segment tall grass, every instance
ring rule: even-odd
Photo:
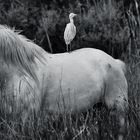
[[[78,0],[73,4],[70,2],[68,8],[64,7],[60,9],[61,8],[56,8],[56,2],[53,4],[51,4],[53,8],[51,8],[47,5],[43,4],[38,6],[34,5],[33,4],[34,8],[26,2],[24,3],[11,3],[11,4],[6,12],[2,4],[1,9],[0,23],[5,24],[16,27],[19,31],[19,29],[24,31],[23,32],[27,37],[31,39],[35,39],[38,44],[48,51],[52,51],[50,48],[54,49],[54,53],[58,52],[62,52],[66,51],[65,45],[63,37],[64,31],[66,25],[69,21],[68,16],[70,12],[74,12],[78,14],[77,18],[75,19],[75,23],[77,30],[76,37],[72,43],[72,49],[74,50],[78,48],[85,47],[89,47],[98,48],[104,50],[110,54],[114,56],[114,51],[119,53],[124,51],[128,42],[129,38],[129,26],[126,18],[124,12],[124,7],[122,1],[118,2],[109,0],[105,1],[97,1],[93,0],[92,5],[90,4],[89,0],[87,0],[84,4]],[[49,40],[48,37],[46,37],[49,36]]]
[[[127,63],[127,72],[126,76],[128,81],[129,89],[129,109],[127,115],[128,122],[127,127],[126,135],[125,139],[130,140],[140,140],[140,73],[140,58],[139,54],[140,36],[140,16],[136,0],[135,1],[135,5],[130,6],[129,10],[124,10],[123,1],[117,2],[113,0],[103,1],[97,1],[93,0],[93,4],[92,6],[88,0],[85,6],[78,0],[76,5],[69,4],[69,8],[63,7],[63,9],[49,8],[44,6],[40,7],[35,6],[34,8],[28,6],[27,2],[18,4],[12,3],[11,4],[6,12],[3,5],[0,5],[2,10],[1,9],[0,23],[10,25],[22,30],[25,35],[30,38],[36,40],[36,42],[47,50],[49,50],[48,45],[50,40],[51,46],[50,48],[55,52],[61,51],[61,52],[65,51],[65,46],[63,38],[63,34],[66,23],[69,21],[68,16],[69,12],[75,12],[79,14],[75,22],[77,29],[77,35],[73,42],[73,50],[82,47],[88,47],[99,48],[114,56],[121,58]],[[18,139],[33,139],[61,140],[74,139],[78,140],[93,139],[95,140],[100,139],[116,139],[117,134],[116,129],[117,123],[114,118],[104,106],[97,105],[83,113],[77,113],[75,116],[70,113],[61,115],[53,115],[48,113],[43,109],[47,107],[43,102],[43,97],[42,100],[42,104],[40,107],[39,112],[31,111],[30,112],[25,120],[23,118],[23,112],[16,109],[16,102],[15,98],[7,95],[11,95],[13,93],[7,94],[5,93],[3,88],[5,83],[5,79],[4,75],[1,71],[0,74],[0,139],[6,140],[9,139],[13,140]]]

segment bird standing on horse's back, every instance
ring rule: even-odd
[[[66,44],[67,50],[68,51],[66,52],[71,51],[71,44],[70,44],[71,42],[74,38],[76,34],[76,27],[75,27],[73,18],[77,15],[73,13],[70,13],[69,17],[70,21],[71,22],[67,24],[64,32],[64,39]],[[70,45],[70,50],[69,50],[68,45]]]

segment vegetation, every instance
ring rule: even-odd
[[[140,16],[138,7],[139,3],[135,0],[129,2],[126,0],[78,0],[74,1],[66,0],[36,0],[32,1],[28,0],[6,0],[0,2],[0,24],[5,24],[20,30],[22,34],[33,40],[47,51],[55,53],[61,52],[65,52],[66,48],[63,37],[64,30],[67,22],[69,22],[68,15],[71,11],[78,14],[78,16],[75,20],[75,24],[77,29],[77,33],[76,37],[72,43],[72,49],[75,50],[79,48],[88,47],[97,48],[103,50],[114,57],[119,58],[125,61],[127,65],[127,77],[129,88],[129,110],[127,115],[128,127],[126,134],[126,140],[136,140],[140,139],[140,73],[140,68],[139,64],[140,58]],[[43,107],[41,108],[39,112],[32,112],[25,122],[22,120],[21,115],[16,112],[14,106],[11,109],[10,113],[6,112],[4,100],[4,93],[0,99],[1,105],[0,114],[0,138],[5,140],[10,139],[43,139],[52,140],[58,139],[62,140],[71,139],[81,140],[90,139],[116,139],[116,127],[117,123],[109,112],[104,106],[100,107],[95,107],[88,111],[74,116],[70,115],[56,116],[48,115],[44,114]],[[4,84],[4,79],[0,79],[0,85]]]

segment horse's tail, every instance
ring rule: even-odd
[[[34,70],[35,70],[34,66],[35,62],[35,58],[41,58],[41,48],[23,36],[18,34],[18,33],[11,29],[5,26],[1,25],[0,26],[0,60],[5,63],[9,65],[13,65],[13,66],[18,68],[23,72],[27,73],[28,74],[35,80],[37,80],[37,78],[36,74]]]
[[[124,73],[125,75],[126,73],[126,64],[122,61],[118,59],[116,59],[116,61],[121,68]]]

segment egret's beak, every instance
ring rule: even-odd
[[[74,17],[78,15],[76,14],[74,14]]]

